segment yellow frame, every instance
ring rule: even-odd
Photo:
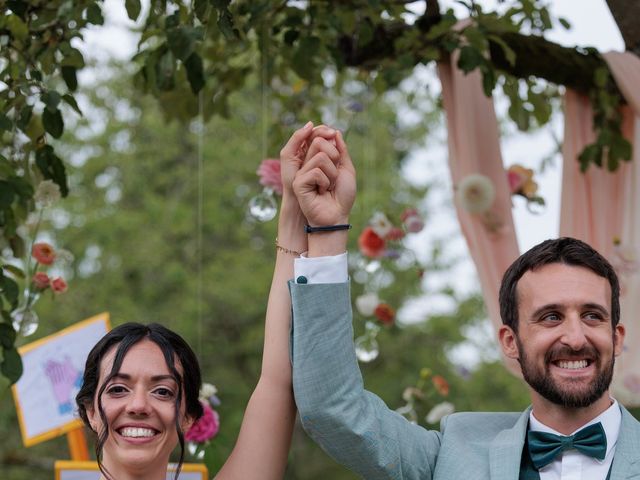
[[[24,447],[29,447],[55,437],[63,435],[72,430],[83,427],[83,422],[79,419],[75,419],[61,426],[28,438],[27,435],[24,417],[16,385],[12,385],[12,393],[16,407],[20,430]],[[85,327],[91,323],[104,322],[108,332],[111,328],[109,314],[104,312],[79,322],[50,335],[18,348],[18,352],[22,355],[47,343],[59,337]]]
[[[99,469],[96,461],[81,461],[57,460],[54,465],[55,471],[55,480],[61,480],[61,473],[65,470],[83,470],[98,471]],[[208,480],[208,470],[204,464],[186,463],[182,465],[182,472],[197,473],[201,473],[202,480]],[[175,470],[175,464],[171,463],[168,470],[170,472]]]

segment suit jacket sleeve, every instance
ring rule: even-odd
[[[334,459],[367,479],[431,479],[440,445],[441,434],[410,423],[402,416],[388,408],[380,398],[364,389],[354,350],[350,293],[349,284],[297,284],[290,282],[293,314],[291,341],[294,393],[302,424],[307,433]]]

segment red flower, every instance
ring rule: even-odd
[[[32,280],[32,282],[35,287],[36,288],[42,290],[46,289],[49,285],[50,284],[50,280],[47,274],[43,272],[37,272],[33,275]]]
[[[435,375],[432,380],[432,382],[434,386],[439,393],[439,394],[443,396],[447,396],[449,392],[449,385],[445,378],[439,375]]]
[[[218,414],[211,408],[209,404],[205,402],[201,402],[203,407],[203,416],[196,421],[192,425],[185,435],[185,439],[190,442],[203,443],[211,439],[218,433],[220,424]]]
[[[261,163],[256,173],[260,176],[260,184],[266,187],[272,188],[277,194],[282,195],[283,191],[283,188],[281,176],[281,167],[280,160],[276,159],[264,159]]]
[[[63,293],[67,291],[68,286],[66,282],[63,278],[59,277],[57,277],[51,281],[51,286],[52,290],[56,293]]]
[[[358,240],[359,247],[362,254],[369,257],[374,258],[380,257],[383,253],[385,248],[385,241],[375,233],[372,227],[366,227],[362,232]]]
[[[374,315],[383,323],[387,325],[391,325],[394,323],[395,313],[391,306],[385,303],[381,303],[374,309]]]
[[[47,243],[42,242],[40,243],[35,243],[32,248],[32,255],[38,263],[45,265],[50,265],[54,262],[55,258],[55,252],[52,246]]]

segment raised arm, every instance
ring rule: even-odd
[[[296,412],[293,398],[289,342],[291,315],[291,305],[287,281],[293,277],[293,263],[298,254],[307,250],[307,237],[304,230],[305,220],[292,189],[292,182],[306,155],[315,136],[322,135],[329,139],[335,133],[326,127],[315,128],[310,122],[302,128],[296,131],[282,150],[280,155],[283,191],[278,224],[277,245],[275,266],[266,313],[264,346],[261,376],[247,406],[237,442],[230,456],[215,478],[221,480],[258,480],[282,479],[286,466]]]
[[[412,479],[429,480],[432,476],[440,444],[440,435],[409,423],[405,418],[389,409],[380,398],[364,389],[354,350],[350,294],[348,283],[315,284],[309,279],[308,283],[290,284],[293,303],[293,380],[295,396],[303,426],[309,435],[334,459],[367,479]],[[304,214],[311,226],[327,226],[348,223],[350,211],[354,201],[356,188],[354,168],[342,137],[338,133],[334,145],[339,154],[339,160],[331,164],[324,155],[310,156],[296,176],[294,188]],[[322,257],[343,254],[346,250],[348,231],[341,230],[332,232],[312,233],[308,236],[309,257]],[[330,146],[317,146],[319,150],[330,150]],[[332,143],[316,139],[314,143]]]

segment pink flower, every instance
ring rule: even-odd
[[[206,402],[201,402],[204,410],[203,416],[196,421],[192,425],[185,435],[185,439],[190,442],[203,443],[215,437],[219,430],[220,423],[218,413],[210,407],[210,405]]]
[[[411,208],[404,211],[401,217],[404,226],[406,230],[411,233],[417,233],[421,231],[424,227],[424,222],[418,213],[416,209]]]
[[[47,274],[43,272],[37,272],[33,275],[32,280],[32,282],[35,287],[36,288],[42,290],[46,289],[50,284],[50,280]]]
[[[392,227],[384,237],[385,240],[394,241],[401,240],[405,235],[403,230],[397,227]]]
[[[366,227],[361,234],[358,240],[359,247],[362,254],[369,257],[374,258],[380,257],[383,253],[385,248],[385,241],[375,233],[372,227]]]
[[[45,265],[50,265],[54,262],[55,258],[55,252],[52,246],[47,243],[42,242],[40,243],[35,243],[32,248],[32,255],[38,263]]]
[[[261,185],[273,189],[277,194],[282,195],[283,191],[283,188],[281,176],[281,169],[280,160],[276,159],[264,159],[261,163],[256,173],[259,175],[260,179],[259,181]]]
[[[59,277],[57,277],[51,281],[51,286],[52,290],[56,293],[63,293],[67,291],[68,286],[66,282],[63,278]]]

